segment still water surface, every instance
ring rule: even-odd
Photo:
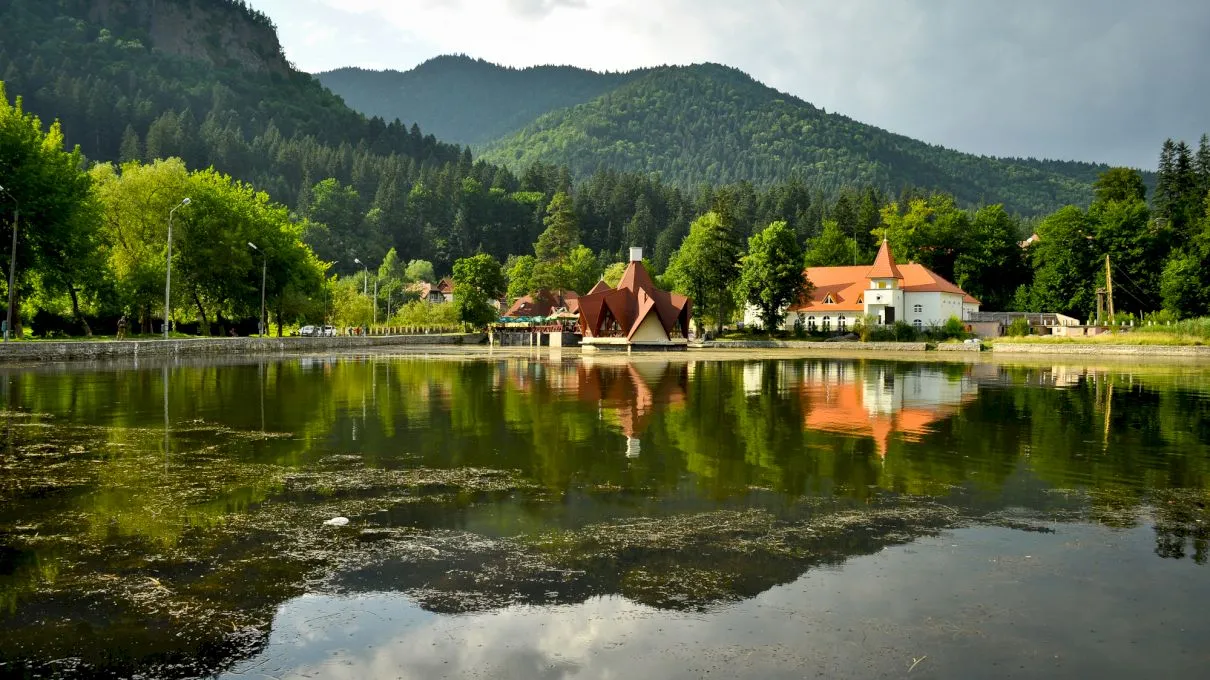
[[[514,354],[498,356],[357,356],[242,363],[40,368],[0,373],[4,404],[0,465],[0,677],[517,677],[1200,677],[1210,665],[1208,542],[1210,538],[1210,369],[1182,364],[1131,366],[960,364],[827,359],[699,360],[690,356],[597,360]]]

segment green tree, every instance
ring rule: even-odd
[[[821,234],[808,242],[808,249],[804,257],[806,267],[854,265],[854,241],[851,234],[846,234],[840,227],[838,221],[831,219],[824,219]]]
[[[409,282],[423,282],[436,283],[436,275],[432,262],[417,259],[409,261],[404,272],[404,279]]]
[[[1048,217],[1039,225],[1038,232],[1041,239],[1030,248],[1035,274],[1030,297],[1031,311],[1044,311],[1068,314],[1080,319],[1088,318],[1095,305],[1094,288],[1100,264],[1092,243],[1092,227],[1086,214],[1077,207],[1069,206]]]
[[[460,320],[477,327],[485,326],[498,318],[498,311],[489,303],[505,295],[506,281],[500,262],[488,254],[482,253],[456,261],[453,268],[453,275],[455,284],[454,301]]]
[[[810,292],[810,285],[803,273],[802,264],[802,252],[795,233],[785,222],[779,221],[773,223],[749,239],[748,253],[742,258],[737,293],[742,300],[758,308],[765,330],[770,332],[780,328],[786,307]]]
[[[19,218],[16,290],[14,294],[14,332],[20,335],[22,324],[20,303],[22,290],[35,279],[53,291],[72,291],[73,298],[82,287],[97,287],[102,283],[93,262],[97,247],[98,207],[92,194],[92,177],[83,171],[84,160],[79,148],[67,150],[62,128],[57,122],[45,128],[37,117],[25,112],[20,97],[13,106],[0,82],[0,166],[4,174],[0,182],[7,190],[0,197],[0,217],[7,225],[19,206]],[[5,260],[3,270],[7,276],[9,263]]]
[[[579,243],[579,233],[578,220],[570,196],[561,192],[554,196],[549,205],[544,222],[546,229],[539,237],[534,247],[538,261],[563,264]]]
[[[694,221],[689,234],[673,257],[665,277],[677,291],[688,296],[693,300],[695,308],[711,316],[719,333],[734,309],[735,298],[730,289],[738,276],[740,254],[733,231],[718,213],[711,211]]]
[[[1109,203],[1115,201],[1144,201],[1146,197],[1146,188],[1142,176],[1137,170],[1121,167],[1115,167],[1101,173],[1093,185],[1096,203]]]
[[[511,256],[506,264],[507,286],[507,297],[510,303],[534,291],[533,282],[533,276],[537,258],[531,255]]]
[[[970,222],[969,245],[960,252],[955,262],[955,283],[966,292],[980,300],[984,309],[1003,310],[1012,307],[1015,291],[1030,278],[1025,254],[1018,241],[1020,231],[1018,222],[1004,210],[1002,204],[979,208]]]
[[[617,262],[609,265],[605,270],[602,277],[606,284],[615,289],[624,275],[628,265],[622,262]]]

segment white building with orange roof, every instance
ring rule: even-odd
[[[864,315],[871,315],[880,324],[889,325],[901,320],[920,329],[944,325],[952,316],[964,321],[981,310],[979,301],[921,264],[896,264],[888,243],[884,240],[872,266],[807,267],[804,274],[814,288],[809,298],[788,306],[783,323],[783,331],[799,324],[808,331],[848,331]],[[761,320],[757,308],[750,306],[745,310],[745,326],[761,327]]]

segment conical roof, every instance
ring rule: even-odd
[[[881,245],[873,265],[866,275],[867,279],[887,278],[902,279],[903,277],[896,265],[888,243],[885,238]]]

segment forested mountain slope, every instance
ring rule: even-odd
[[[794,177],[833,196],[844,186],[867,185],[894,192],[907,185],[949,191],[965,204],[1002,202],[1011,210],[1027,214],[1041,214],[1067,204],[1088,204],[1092,197],[1091,183],[1106,166],[1084,163],[992,158],[961,153],[892,133],[820,109],[797,98],[766,87],[740,71],[720,65],[708,64],[683,67],[665,67],[648,72],[589,102],[549,113],[509,137],[487,145],[483,158],[521,168],[536,161],[568,165],[575,176],[584,177],[603,167],[624,171],[658,173],[664,180],[684,187],[749,180],[764,186]]]
[[[368,115],[416,121],[424,128],[444,140],[471,145],[480,145],[516,132],[544,113],[589,101],[641,75],[645,72],[599,73],[568,66],[543,66],[515,69],[460,55],[447,55],[431,59],[407,72],[345,68],[318,74],[317,78],[354,108]]]
[[[420,163],[458,161],[462,149],[421,134],[420,128],[366,117],[348,107],[310,75],[294,70],[284,57],[272,21],[239,0],[11,0],[0,4],[0,76],[10,94],[24,96],[25,110],[62,121],[70,143],[77,144],[93,160],[147,160],[179,155],[193,167],[215,166],[269,191],[275,198],[292,203],[302,187],[323,177],[352,175],[354,165],[366,165],[369,158],[395,156]]]

